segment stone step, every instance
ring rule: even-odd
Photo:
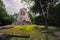
[[[10,36],[15,37],[27,38],[30,38],[30,35],[26,35],[18,34],[9,34]]]

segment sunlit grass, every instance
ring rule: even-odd
[[[45,34],[44,34],[40,31],[34,28],[35,27],[38,25],[14,25],[14,27],[13,28],[0,30],[0,33],[11,34],[17,34],[30,35],[31,37],[31,39],[30,38],[21,38],[13,37],[9,40],[26,40],[30,39],[30,40],[36,40],[34,39],[38,40],[42,40],[45,39]],[[47,34],[49,40],[54,40],[54,36],[50,34]],[[54,27],[48,27],[50,30],[55,29],[57,28]],[[40,28],[44,28],[44,26],[40,25],[37,26]]]
[[[26,33],[31,32],[35,25],[17,25],[19,26],[14,26],[13,28],[5,30],[0,30],[0,33],[7,33],[16,34],[24,33],[28,32]],[[22,29],[22,30],[21,31],[21,29]]]

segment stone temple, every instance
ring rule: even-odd
[[[24,8],[20,9],[20,10],[17,17],[16,16],[16,21],[12,24],[18,24],[21,25],[19,24],[23,25],[28,24],[32,24],[29,16],[29,13],[28,13],[26,8]]]

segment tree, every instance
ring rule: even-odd
[[[60,27],[60,22],[59,24],[60,20],[60,17],[59,19],[60,16],[59,17],[60,14],[60,3],[58,3],[58,5],[57,3],[55,7],[50,7],[49,11],[48,20],[48,24],[49,26]],[[44,25],[44,23],[43,16],[40,16],[39,14],[39,16],[35,18],[35,24],[40,25]],[[53,23],[52,24],[52,22],[53,22]]]
[[[59,12],[60,8],[60,3],[58,3],[55,7],[51,8],[50,9],[49,13],[48,24],[51,25],[59,27],[60,26],[60,22],[59,24],[60,21],[60,17],[59,19],[60,15],[59,17],[60,13],[60,10]],[[53,22],[53,23],[52,24],[52,22]]]
[[[35,17],[36,17],[30,10],[29,15],[29,16],[33,24],[35,23]]]
[[[35,3],[33,7],[33,12],[37,13],[37,12],[43,15],[43,16],[45,23],[45,29],[48,29],[48,24],[47,26],[48,19],[48,15],[50,7],[51,7],[55,6],[56,2],[60,1],[58,0],[34,0]]]
[[[12,23],[14,18],[10,15],[8,14],[7,13],[4,5],[2,0],[0,0],[0,26],[7,25],[7,24],[11,24]]]

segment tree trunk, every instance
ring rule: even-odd
[[[49,5],[47,5],[46,11],[44,11],[43,6],[41,3],[41,1],[39,0],[39,1],[42,11],[44,19],[45,29],[48,29],[48,22],[47,24],[48,20],[47,22],[48,18],[48,15]]]
[[[42,8],[43,18],[44,16],[44,22],[45,28],[47,31],[48,27],[48,11],[44,12]]]
[[[44,18],[45,22],[45,28],[47,31],[48,27],[48,23],[46,15]]]
[[[45,19],[44,17],[45,21],[45,29],[48,29],[48,16],[49,6],[48,4],[46,8]]]

